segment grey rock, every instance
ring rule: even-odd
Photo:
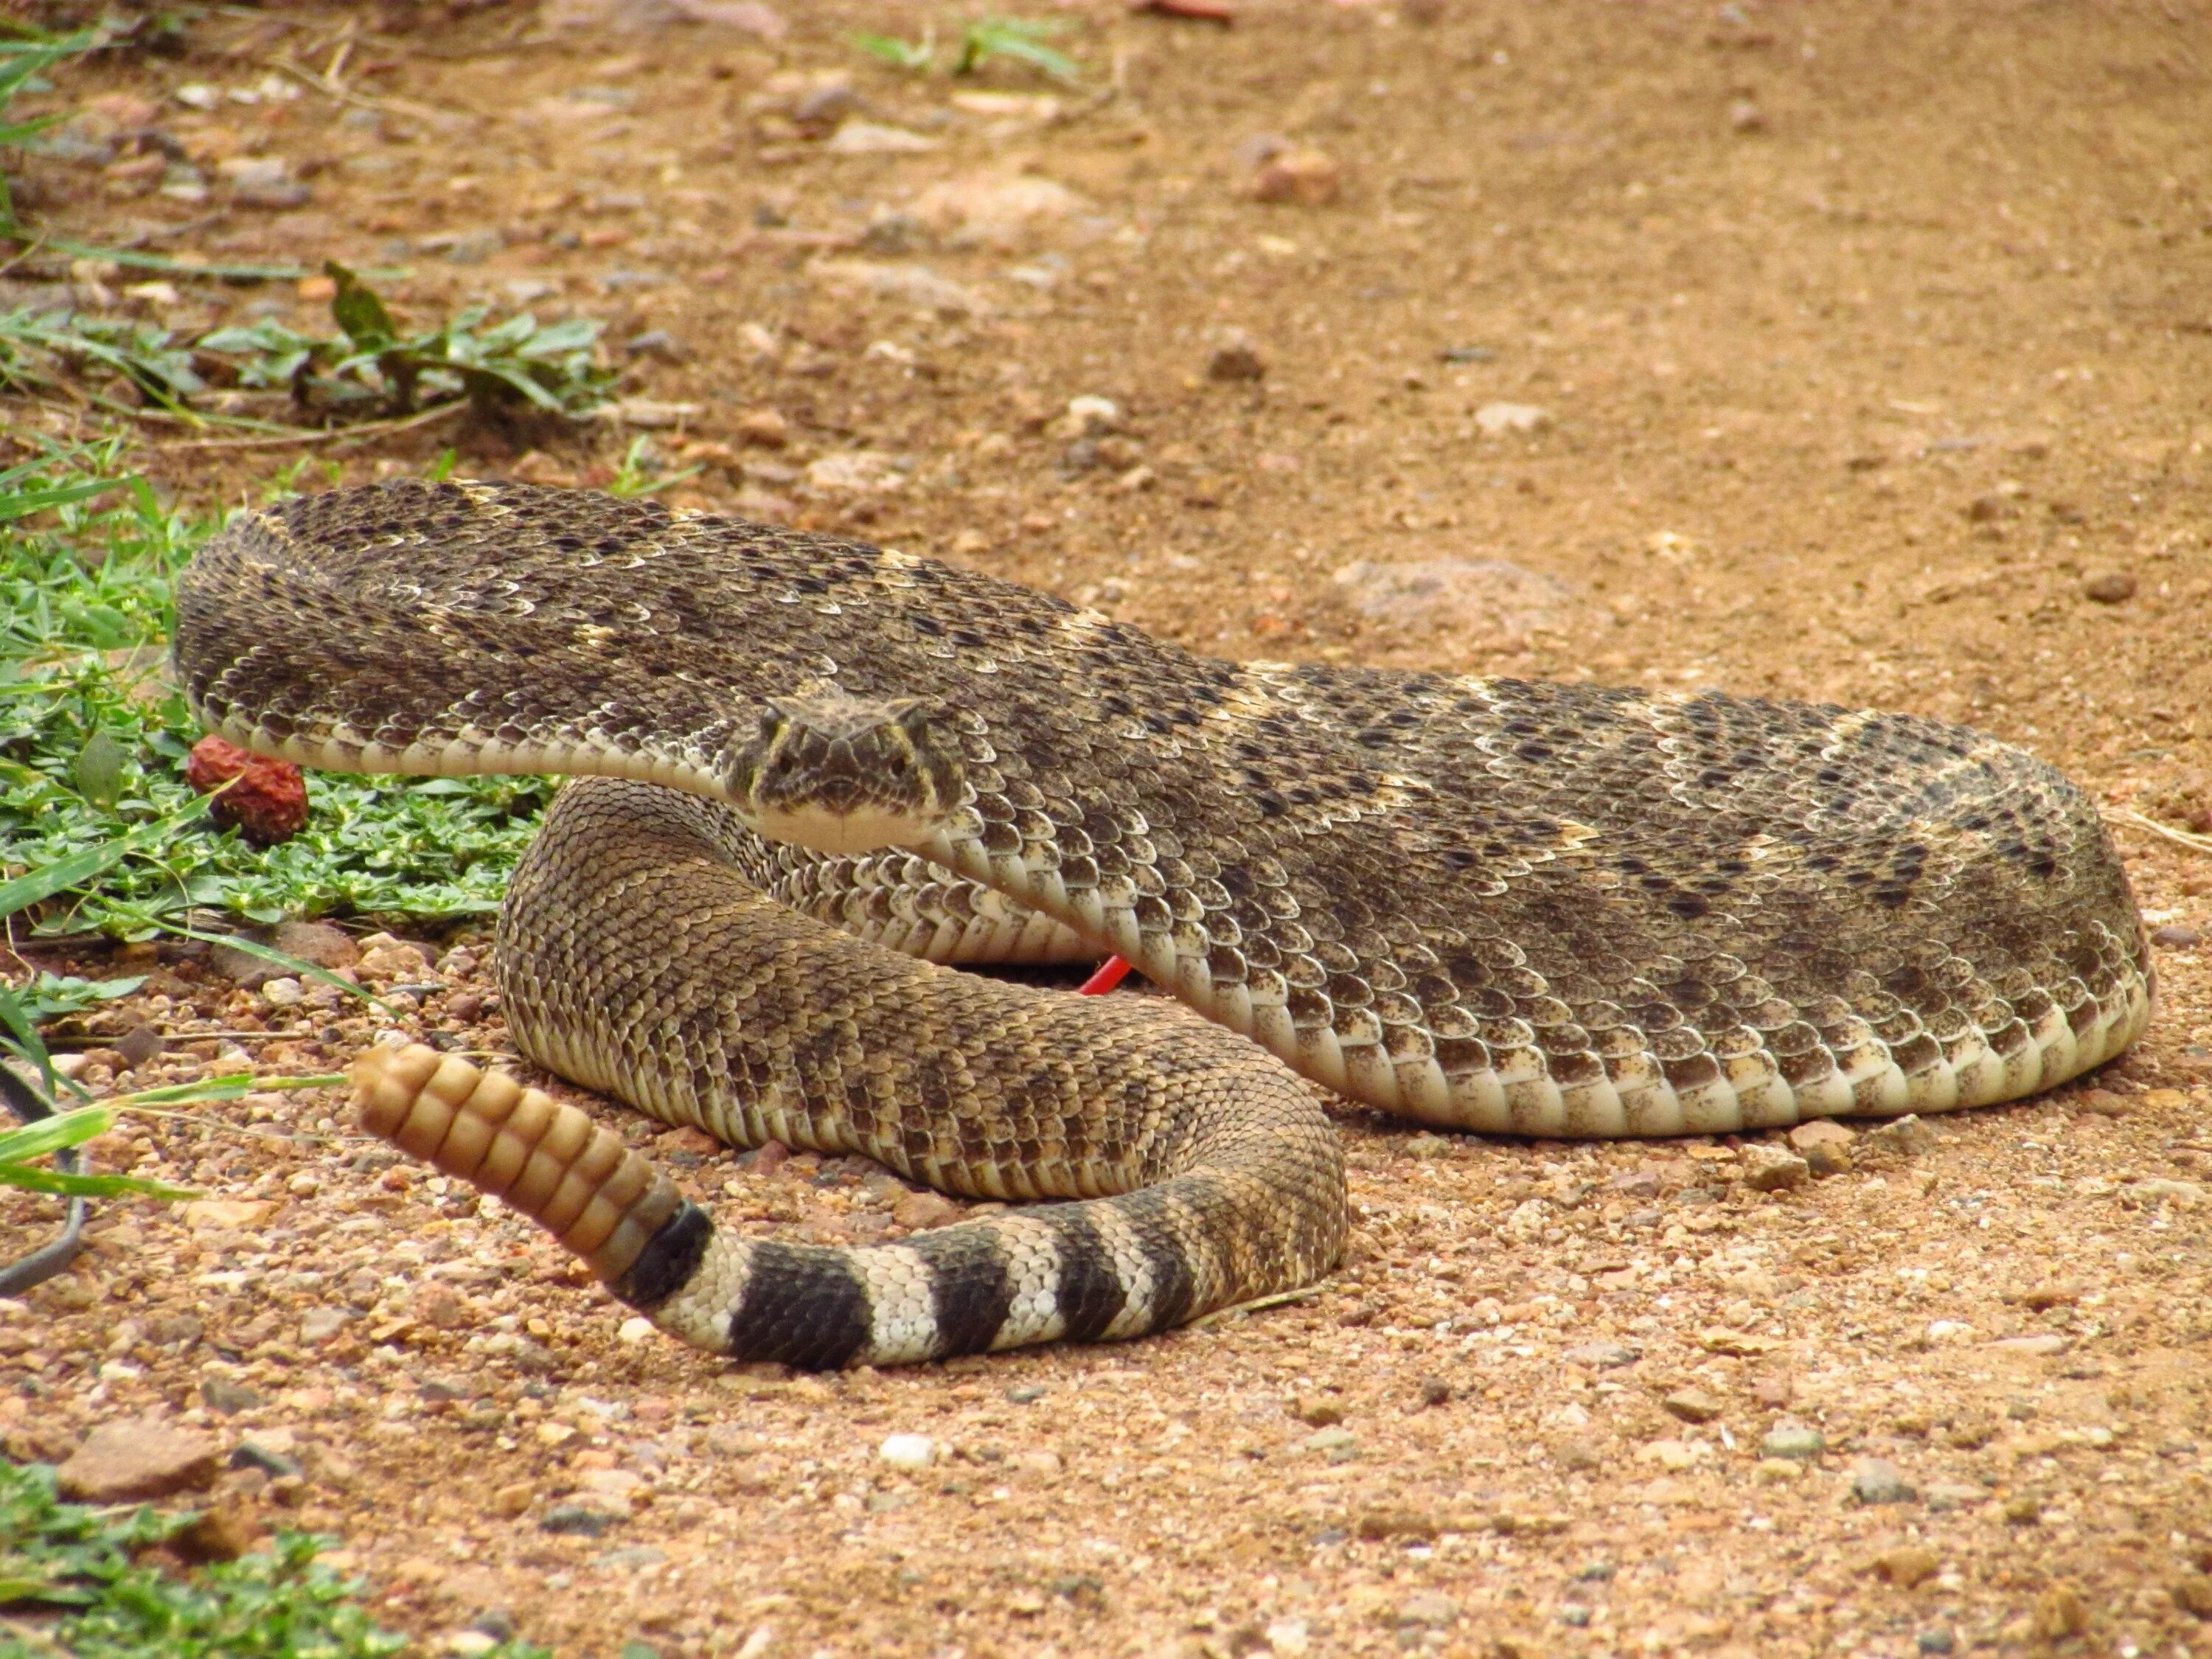
[[[1477,639],[1525,635],[1532,630],[1560,629],[1574,606],[1573,591],[1559,580],[1504,560],[1443,557],[1396,563],[1358,561],[1336,570],[1334,580],[1346,603],[1361,617],[1410,629],[1445,631]]]
[[[318,1346],[337,1336],[348,1322],[349,1316],[343,1310],[331,1307],[315,1307],[308,1310],[301,1317],[299,1328],[301,1340],[309,1346]]]
[[[1990,1495],[1984,1487],[1964,1483],[1939,1482],[1931,1484],[1925,1492],[1926,1505],[1931,1511],[1948,1512],[1972,1508],[1986,1501]]]
[[[2203,943],[2204,936],[2202,931],[2193,927],[2180,925],[2166,925],[2152,930],[2149,936],[2152,944],[2161,948],[2181,950],[2193,949]]]
[[[301,1465],[295,1459],[250,1437],[241,1441],[230,1453],[228,1463],[232,1469],[258,1468],[273,1477],[296,1476],[301,1474]]]
[[[550,1509],[539,1522],[540,1529],[550,1534],[596,1538],[603,1535],[616,1524],[617,1516],[576,1504],[562,1504]]]
[[[609,1552],[595,1559],[593,1565],[601,1568],[633,1569],[662,1564],[669,1559],[665,1551],[651,1546],[635,1546]]]
[[[313,191],[307,185],[298,181],[287,180],[266,185],[240,185],[233,191],[232,202],[239,207],[272,212],[291,211],[307,205],[313,200]]]
[[[1885,1459],[1864,1458],[1853,1464],[1850,1474],[1852,1496],[1862,1504],[1876,1505],[1918,1501],[1919,1493],[1899,1466]]]
[[[1319,1430],[1306,1437],[1302,1443],[1304,1449],[1319,1454],[1334,1461],[1346,1461],[1356,1454],[1357,1437],[1352,1431],[1340,1426],[1331,1425]]]
[[[1618,1368],[1636,1363],[1640,1355],[1634,1350],[1617,1342],[1597,1341],[1577,1345],[1565,1351],[1560,1358],[1567,1363],[1600,1370]]]
[[[1780,1423],[1771,1430],[1762,1439],[1760,1449],[1763,1456],[1806,1462],[1816,1460],[1825,1453],[1826,1447],[1825,1437],[1820,1431],[1808,1426],[1790,1423]]]
[[[681,364],[690,360],[691,353],[684,343],[668,331],[656,328],[634,335],[625,342],[625,349],[630,356],[649,357],[672,365]]]
[[[1893,1158],[1909,1159],[1932,1152],[1940,1143],[1936,1130],[1916,1115],[1909,1114],[1884,1123],[1862,1138],[1862,1145],[1868,1150]]]
[[[1401,1627],[1444,1630],[1457,1623],[1461,1616],[1460,1607],[1452,1598],[1439,1592],[1420,1591],[1407,1596],[1398,1604],[1395,1620]]]
[[[251,1389],[222,1377],[209,1377],[202,1381],[201,1394],[204,1403],[210,1408],[228,1415],[258,1407],[266,1403],[264,1397]]]

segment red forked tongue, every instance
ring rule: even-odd
[[[1116,954],[1110,957],[1079,988],[1079,994],[1087,995],[1103,994],[1114,989],[1130,972],[1130,964]]]

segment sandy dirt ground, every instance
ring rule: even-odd
[[[1578,1146],[1448,1139],[1347,1109],[1356,1239],[1346,1267],[1304,1300],[1138,1344],[819,1378],[731,1370],[648,1335],[526,1227],[354,1135],[335,1096],[270,1096],[112,1137],[102,1162],[195,1182],[201,1205],[106,1208],[78,1270],[0,1313],[0,1424],[16,1457],[64,1456],[91,1426],[154,1414],[251,1454],[214,1488],[242,1526],[325,1528],[423,1652],[473,1652],[510,1627],[570,1656],[1124,1655],[2207,1653],[2212,1628],[2212,858],[2143,826],[2212,827],[2212,17],[2198,4],[1240,4],[1233,28],[1085,5],[1057,12],[1084,77],[904,76],[853,49],[854,29],[957,33],[953,14],[842,0],[784,7],[784,35],[574,1],[559,7],[225,9],[191,26],[187,53],[103,70],[96,91],[145,100],[204,179],[49,168],[40,187],[87,239],[410,268],[390,295],[418,317],[470,298],[611,318],[628,419],[584,431],[431,428],[336,453],[348,482],[419,467],[450,442],[471,472],[602,483],[637,432],[687,477],[672,499],[845,532],[1047,586],[1206,652],[1771,693],[1967,719],[2063,763],[2108,805],[2155,939],[2159,1016],[2130,1055],[2045,1100],[1807,1146],[1815,1177],[1761,1192],[1733,1141]],[[387,1026],[319,992],[243,986],[206,956],[135,947],[150,984],[76,1061],[93,1083],[330,1068]],[[811,1239],[883,1239],[945,1213],[868,1167],[795,1156],[776,1168],[633,1120],[629,1129],[726,1214]],[[504,1045],[480,934],[330,947],[447,1044]],[[152,464],[179,492],[243,500],[293,451],[168,447]],[[223,317],[320,318],[312,294],[215,289]],[[219,309],[192,291],[137,300],[189,326]],[[41,1211],[0,1203],[0,1238],[26,1238]]]

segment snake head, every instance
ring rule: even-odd
[[[729,797],[748,825],[763,836],[832,854],[853,854],[924,841],[960,803],[963,776],[963,755],[949,724],[939,718],[941,705],[928,698],[867,699],[824,690],[768,699],[755,732],[735,752],[726,777]]]

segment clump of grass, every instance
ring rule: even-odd
[[[387,780],[319,774],[307,830],[283,846],[264,850],[181,813],[194,803],[183,766],[202,729],[166,672],[173,577],[217,520],[165,507],[145,482],[123,472],[119,443],[49,447],[0,477],[0,880],[27,868],[60,866],[123,840],[121,853],[18,914],[17,939],[99,932],[129,939],[153,937],[200,908],[258,922],[340,911],[446,918],[491,913],[552,789],[532,778]]]
[[[1023,63],[1057,80],[1072,82],[1080,77],[1083,65],[1045,43],[1067,28],[1065,21],[989,15],[968,21],[951,49],[948,70],[952,76],[971,76],[998,58]],[[938,60],[935,30],[930,29],[916,42],[875,33],[855,34],[852,42],[856,48],[896,67],[915,73],[927,72]]]
[[[21,148],[42,131],[63,118],[59,111],[21,120],[7,118],[15,98],[23,93],[51,90],[44,71],[93,47],[96,38],[91,31],[58,37],[25,28],[13,38],[0,38],[0,150]],[[18,219],[4,170],[0,172],[0,236],[20,238],[25,234]]]
[[[313,336],[272,319],[215,329],[188,340],[150,319],[108,318],[78,311],[21,308],[0,315],[0,391],[51,392],[104,374],[135,392],[143,404],[181,415],[209,388],[210,376],[252,389],[289,391],[295,410],[324,418],[403,416],[465,398],[482,408],[520,403],[550,414],[579,417],[607,400],[617,376],[599,360],[599,320],[580,317],[544,324],[526,311],[487,326],[488,307],[473,306],[424,330],[406,331],[378,294],[351,270],[333,262],[325,267],[337,285],[331,308],[336,332]],[[93,405],[127,415],[131,408],[90,390],[82,393]]]
[[[198,1517],[191,1512],[162,1513],[144,1506],[120,1513],[60,1502],[51,1468],[0,1465],[0,1602],[10,1614],[0,1650],[32,1659],[387,1659],[409,1649],[408,1638],[379,1626],[359,1601],[365,1587],[316,1560],[337,1541],[290,1530],[277,1533],[271,1548],[188,1571],[165,1570],[150,1553],[179,1540]],[[512,1639],[492,1650],[486,1659],[550,1659],[549,1650]]]
[[[307,336],[272,320],[210,331],[198,341],[199,350],[234,357],[242,385],[290,388],[296,404],[339,410],[366,404],[384,414],[410,414],[420,407],[465,397],[483,405],[518,399],[549,413],[579,416],[604,402],[617,377],[597,361],[595,349],[603,324],[586,318],[542,325],[527,312],[485,328],[488,307],[472,307],[426,331],[405,334],[380,295],[351,270],[332,261],[325,268],[337,287],[330,309],[340,332],[331,337]]]

